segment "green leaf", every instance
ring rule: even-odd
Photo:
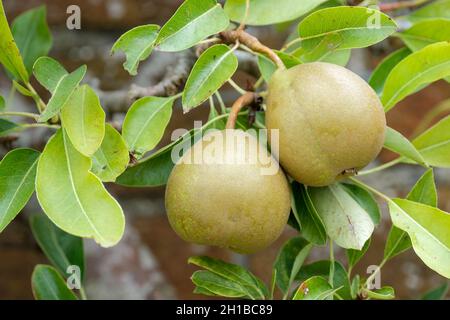
[[[416,253],[426,265],[438,273],[445,277],[450,278],[450,234],[448,231],[450,228],[450,214],[433,207],[408,200],[400,199],[393,199],[389,204],[391,218],[395,226],[408,233],[412,243],[413,248]]]
[[[221,44],[215,45],[206,50],[199,58],[195,64],[187,80],[182,99],[183,108],[185,112],[199,105],[206,100],[226,82],[235,72],[238,66],[238,61],[232,50],[228,46]]]
[[[372,220],[375,225],[379,224],[381,220],[381,213],[377,203],[372,194],[364,189],[357,185],[345,183],[340,184],[349,195],[365,210]]]
[[[327,237],[324,224],[321,218],[313,204],[305,186],[302,185],[294,181],[292,184],[292,190],[293,202],[292,207],[293,213],[301,230],[302,236],[308,241],[317,245],[323,245],[327,242]]]
[[[159,143],[170,120],[172,113],[172,108],[175,98],[173,97],[166,98],[156,97],[144,97],[134,102],[127,113],[123,125],[122,133],[130,152],[140,157],[148,151],[152,150]]]
[[[407,199],[413,201],[425,204],[430,206],[437,207],[438,203],[438,198],[437,191],[434,179],[433,169],[429,168],[416,183],[408,194]]]
[[[157,41],[158,49],[164,51],[180,51],[191,47],[200,41],[211,35],[218,33],[226,29],[229,24],[229,20],[222,8],[215,0],[186,0],[177,10],[174,14],[161,29]]]
[[[78,299],[74,293],[69,289],[66,283],[62,277],[57,270],[50,266],[46,265],[37,265],[33,272],[31,281],[33,294],[36,300],[76,300]]]
[[[24,63],[28,73],[32,73],[32,68],[34,63],[39,57],[47,55],[52,46],[52,36],[46,21],[46,10],[45,6],[40,6],[38,7],[27,11],[16,18],[11,26],[11,30],[18,47],[23,58]]]
[[[411,142],[399,132],[389,127],[387,127],[384,145],[385,148],[394,152],[409,159],[410,159],[419,164],[426,165],[425,160],[421,154]]]
[[[5,99],[1,96],[0,97],[0,111],[3,111],[5,109],[6,105]]]
[[[381,98],[385,111],[389,111],[400,101],[409,95],[415,92],[419,88],[425,85],[433,82],[450,75],[450,42],[440,42],[428,46],[408,56],[401,61],[394,67],[386,80],[385,86]]]
[[[390,300],[395,298],[395,292],[393,288],[391,287],[386,286],[379,289],[371,290],[364,290],[364,293],[370,298],[380,300]]]
[[[424,295],[422,296],[422,300],[441,300],[445,299],[445,297],[448,291],[449,287],[448,281],[447,281],[438,287],[428,292]]]
[[[376,91],[378,95],[382,94],[385,84],[387,78],[394,67],[401,61],[406,57],[411,54],[411,50],[405,47],[395,51],[389,55],[382,61],[380,63],[373,72],[368,82],[371,87]]]
[[[384,251],[384,258],[386,261],[391,259],[396,256],[410,249],[412,245],[411,241],[407,233],[400,229],[394,226],[393,225],[389,232]]]
[[[139,63],[149,57],[155,45],[156,39],[158,35],[159,27],[158,25],[151,24],[149,25],[144,25],[136,27],[123,34],[114,44],[111,51],[113,55],[116,51],[123,51],[126,56],[126,60],[123,65],[124,69],[128,71],[130,75],[136,75]]]
[[[55,91],[62,78],[68,75],[68,73],[62,65],[57,61],[52,58],[48,57],[39,57],[34,64],[33,69],[33,73],[36,78],[40,84],[53,94]]]
[[[429,45],[437,42],[446,41],[450,41],[450,20],[442,19],[436,19],[432,20],[425,20],[413,25],[412,27],[398,34],[398,35],[408,47],[410,49],[413,51],[417,51]]]
[[[57,227],[44,215],[39,215],[37,214],[30,217],[30,224],[33,235],[38,244],[49,260],[59,271],[63,275],[67,275],[68,266],[78,266],[80,269],[82,279],[84,276],[84,266],[85,268],[83,243],[81,238],[73,236],[63,231]]]
[[[315,47],[307,49],[301,46],[291,53],[300,59],[303,63],[314,62],[319,61],[332,63],[344,66],[348,63],[351,55],[351,50],[349,49],[339,50],[340,45],[343,43],[344,39],[340,33],[330,33],[322,38]]]
[[[397,27],[396,23],[388,16],[376,10],[360,7],[351,7],[341,6],[322,9],[313,13],[301,21],[298,27],[299,35],[302,39],[302,46],[307,50],[311,50],[318,46],[323,39],[333,33],[338,34],[341,38],[339,45],[339,49],[363,48],[379,42],[383,40],[393,33],[394,33]],[[374,25],[375,21],[380,25]]]
[[[0,137],[4,136],[20,128],[20,126],[15,123],[8,120],[2,119],[0,117]]]
[[[337,290],[333,290],[333,289],[330,285],[327,280],[322,277],[318,276],[313,277],[308,279],[301,284],[298,289],[293,298],[293,300],[324,300],[332,296]]]
[[[449,115],[427,130],[415,139],[413,141],[414,146],[418,149],[427,163],[433,166],[446,168],[450,167],[450,116]]]
[[[168,145],[157,151],[145,159],[141,159],[138,164],[130,167],[121,175],[117,179],[116,183],[126,186],[135,187],[153,187],[165,185],[174,166],[174,162],[172,159],[172,151],[185,151],[190,148],[191,145],[198,140],[204,130],[214,127],[215,124],[222,121],[228,115],[221,115],[210,121],[201,128],[191,130]],[[180,152],[179,156],[183,155]],[[172,150],[175,148],[179,150]]]
[[[407,199],[413,201],[429,205],[435,207],[437,206],[437,192],[434,180],[433,170],[429,168],[416,183],[408,194]],[[384,258],[386,261],[407,250],[412,246],[410,238],[406,232],[394,226],[393,225],[388,235],[384,252]]]
[[[92,172],[103,181],[108,182],[114,182],[118,176],[122,174],[126,169],[130,159],[127,147],[125,142],[121,135],[110,124],[106,124],[104,138],[100,147],[92,157]]]
[[[364,245],[364,246],[361,250],[357,250],[351,249],[346,250],[348,261],[349,267],[353,268],[361,259],[364,256],[368,249],[370,245],[371,241],[371,239],[369,238]]]
[[[274,264],[274,270],[276,274],[276,284],[285,295],[294,281],[299,271],[310,251],[313,246],[301,237],[294,237],[287,241],[283,246],[279,252]]]
[[[374,223],[370,216],[360,204],[339,184],[335,184],[327,187],[313,188],[308,188],[308,192],[314,205],[324,224],[328,235],[336,244],[344,248],[361,250],[367,240],[371,235],[374,229]]]
[[[102,142],[105,132],[105,113],[101,107],[99,98],[94,91],[87,85],[83,85],[76,89],[62,109],[61,114],[62,124],[73,145],[78,151],[87,156],[93,155],[100,146]]]
[[[246,20],[246,25],[270,25],[293,20],[302,16],[328,0],[311,0],[307,1],[289,0],[280,0],[276,1],[270,0],[250,0],[249,14]],[[231,20],[241,22],[245,16],[246,6],[246,0],[227,0],[224,8]]]
[[[441,0],[439,1],[435,1],[413,12],[408,16],[408,20],[415,22],[431,19],[441,18],[446,19],[450,19],[450,0]]]
[[[268,82],[273,74],[277,69],[277,67],[274,62],[265,56],[260,54],[257,61],[260,72],[266,82]],[[287,69],[293,67],[302,63],[302,61],[297,57],[289,53],[284,52],[280,51],[274,51],[280,58]]]
[[[214,273],[207,271],[200,270],[193,273],[191,279],[193,283],[197,286],[194,292],[197,293],[210,295],[214,295],[231,298],[251,298],[247,296],[240,285],[234,282],[220,276]]]
[[[36,181],[36,191],[38,200],[42,208],[47,215],[58,227],[71,234],[81,237],[91,237],[103,247],[109,247],[115,245],[123,235],[125,222],[122,210],[119,204],[107,191],[99,179],[89,171],[91,167],[91,159],[81,154],[75,149],[64,131],[60,129],[48,142],[38,162]]]
[[[335,261],[335,270],[333,280],[333,288],[340,288],[337,292],[342,299],[348,300],[352,299],[351,292],[351,286],[349,278],[347,273],[344,267],[337,261]],[[297,276],[297,280],[302,282],[314,276],[320,276],[328,279],[330,267],[330,261],[326,260],[322,260],[324,261],[319,261],[303,266]]]
[[[14,219],[27,203],[34,191],[34,181],[36,173],[36,167],[40,153],[31,149],[16,149],[11,151],[4,157],[0,163],[0,233],[4,230],[9,223]]]
[[[56,86],[53,94],[48,103],[46,108],[40,116],[38,120],[40,122],[45,122],[57,114],[64,106],[69,100],[71,96],[76,89],[83,78],[85,74],[87,69],[85,65],[83,65],[72,73],[66,75],[61,78]]]
[[[268,295],[268,290],[261,280],[256,277],[244,268],[240,266],[232,264],[216,259],[204,256],[198,256],[196,257],[189,257],[188,263],[198,266],[221,278],[229,283],[232,283],[234,288],[238,288],[240,292],[244,293],[245,296],[251,299],[265,299]],[[193,281],[197,286],[202,287],[216,294],[222,295],[201,283],[195,282],[193,276]]]
[[[15,42],[10,29],[8,23],[5,13],[2,1],[0,1],[0,62],[13,76],[16,80],[20,80],[27,84],[29,77],[21,55],[19,50]]]

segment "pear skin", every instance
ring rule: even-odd
[[[165,203],[169,221],[172,227],[179,236],[186,241],[200,244],[224,247],[239,253],[252,253],[267,247],[279,237],[287,222],[290,211],[290,188],[285,175],[275,159],[255,137],[240,130],[224,130],[205,135],[202,139],[191,147],[179,160],[170,175],[166,190]],[[261,153],[259,157],[252,157],[255,148]],[[200,164],[193,160],[201,154],[202,158]],[[236,142],[231,145],[222,141]]]
[[[386,126],[386,118],[381,102],[372,88],[359,76],[347,69],[337,65],[319,62],[298,65],[290,69],[276,71],[270,80],[267,100],[266,125],[269,130],[279,129],[279,153],[274,155],[280,162],[285,171],[298,182],[311,186],[327,186],[348,175],[354,174],[369,163],[379,154],[384,142]]]

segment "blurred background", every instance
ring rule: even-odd
[[[268,283],[270,279],[272,265],[281,244],[297,233],[288,226],[277,242],[262,252],[248,256],[240,256],[221,249],[193,245],[183,242],[171,229],[165,215],[164,202],[164,188],[125,188],[115,185],[108,185],[109,190],[120,202],[126,215],[127,225],[125,236],[117,246],[104,250],[89,240],[85,240],[87,264],[86,290],[89,299],[193,299],[206,298],[192,293],[194,287],[189,278],[195,268],[187,264],[188,256],[204,254],[247,266]],[[152,23],[163,24],[172,14],[183,0],[2,0],[10,23],[20,13],[43,4],[47,6],[47,14],[53,37],[53,48],[50,55],[59,60],[69,71],[82,64],[88,64],[87,80],[98,90],[105,105],[115,101],[117,96],[129,90],[131,83],[147,86],[156,83],[180,63],[180,54],[154,52],[148,61],[141,64],[138,76],[133,79],[122,69],[123,55],[110,56],[110,50],[115,40],[123,33],[134,26]],[[39,263],[48,263],[35,242],[28,225],[28,216],[39,211],[36,199],[32,198],[26,208],[0,235],[0,299],[32,299],[30,279],[34,266]],[[443,283],[445,279],[428,269],[411,250],[393,259],[383,268],[381,276],[382,284],[392,286],[396,289],[397,297],[408,299],[420,297],[422,293]],[[439,81],[405,100],[388,115],[388,124],[409,137],[428,111],[444,100],[450,98],[449,83]],[[401,165],[382,173],[371,175],[364,180],[391,196],[405,196],[424,170],[416,166]],[[367,79],[371,71],[384,56],[402,45],[390,39],[370,49],[354,50],[348,67]],[[390,221],[385,205],[380,203],[383,213],[382,223],[377,227],[368,253],[353,271],[366,277],[367,266],[381,262]],[[1,158],[11,147],[28,146],[41,150],[51,131],[32,129],[8,140],[0,139],[0,154]],[[183,116],[181,105],[176,105],[171,123],[161,144],[165,146],[170,140],[170,133],[177,128],[192,128],[195,120],[207,120],[209,106],[202,106]],[[279,48],[290,31],[286,26],[266,28],[250,28],[249,32],[254,34],[271,47]],[[439,207],[450,212],[450,170],[435,170],[439,194]],[[67,7],[74,4],[81,8],[81,30],[70,30],[66,29]],[[126,110],[123,106],[112,106],[107,110],[109,119],[120,123]],[[14,99],[15,109],[32,111],[34,107],[31,101],[16,95]],[[327,248],[317,248],[309,257],[310,262],[328,258]],[[0,75],[0,93],[7,98],[10,88],[10,83],[2,71]],[[238,72],[234,79],[245,88],[247,81],[255,81],[254,77],[244,72]],[[235,91],[226,87],[223,92],[228,107],[236,96]],[[377,160],[378,164],[392,159],[394,155],[384,151]],[[337,257],[342,263],[346,262],[344,250],[335,249]]]

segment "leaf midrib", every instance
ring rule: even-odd
[[[435,69],[448,64],[450,65],[450,61],[445,61],[442,63],[440,63],[426,70],[422,73],[417,74],[414,76],[396,91],[388,101],[385,106],[386,111],[388,111],[395,105],[391,105],[393,100],[394,101],[395,101],[403,90],[416,80],[422,76],[426,75]],[[389,78],[388,78],[385,84],[385,89],[388,82]],[[426,83],[428,82],[423,82]]]
[[[214,62],[211,72],[208,72],[208,73],[199,84],[195,86],[188,100],[190,102],[195,98],[195,93],[198,93],[203,86],[206,81],[211,78],[213,74],[217,71],[221,63],[233,53],[229,48],[228,51],[223,54],[222,57]],[[189,107],[191,107],[191,103],[187,103]],[[197,103],[199,102],[194,102]]]
[[[169,98],[157,108],[145,122],[143,126],[140,129],[138,133],[130,146],[129,146],[131,150],[136,151],[136,144],[139,139],[151,120],[157,115],[158,115],[161,110],[168,104],[172,102],[174,100],[171,98]]]
[[[410,216],[401,206],[396,203],[392,201],[400,210],[400,211],[404,213],[404,216],[414,224],[418,226],[424,233],[430,237],[448,251],[450,251],[450,248],[445,245],[441,240],[437,238],[434,234],[429,231],[417,221]],[[401,230],[409,234],[409,233],[400,228],[399,229]],[[414,237],[411,237],[411,241],[413,238]]]
[[[105,238],[101,235],[95,226],[92,222],[89,216],[85,210],[83,205],[78,195],[78,193],[74,182],[70,159],[67,147],[66,139],[65,134],[66,133],[62,132],[64,148],[65,152],[65,156],[67,163],[68,175],[69,179],[75,198],[77,202],[80,207],[81,211],[86,218],[86,219],[93,230],[97,235],[100,239],[102,241],[106,243],[107,242]]]
[[[168,41],[168,39],[170,39],[182,32],[186,29],[190,27],[190,25],[191,25],[204,16],[208,14],[215,9],[221,5],[217,4],[209,9],[203,13],[199,15],[194,19],[189,22],[175,32],[166,37],[164,37],[158,41],[158,44],[161,45]],[[168,22],[167,24],[169,24],[172,20],[174,18],[171,18]]]

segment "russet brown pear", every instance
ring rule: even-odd
[[[166,190],[165,203],[170,224],[179,236],[189,242],[224,247],[240,253],[252,253],[268,246],[279,237],[287,222],[290,211],[290,190],[288,182],[278,163],[267,150],[254,136],[240,130],[225,130],[207,134],[183,155],[174,168],[169,178]],[[259,156],[255,157],[255,150],[259,150]]]
[[[296,66],[290,69],[276,71],[270,80],[267,99],[266,124],[268,129],[279,129],[279,154],[275,154],[285,171],[297,181],[310,186],[327,186],[348,175],[353,174],[371,162],[379,153],[384,143],[386,124],[385,114],[381,102],[372,88],[360,77],[346,68],[328,63],[315,62]]]

